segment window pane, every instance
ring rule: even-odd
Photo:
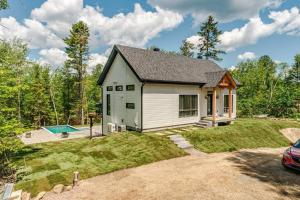
[[[113,86],[107,86],[107,91],[113,91]]]
[[[134,91],[135,89],[135,85],[126,85],[126,90],[129,91]]]
[[[122,85],[118,85],[117,87],[116,85],[116,91],[123,91],[123,86]]]
[[[129,109],[135,109],[135,104],[133,103],[126,103],[126,108]]]
[[[198,114],[198,95],[179,95],[179,117],[184,117],[197,116]]]
[[[110,94],[107,94],[107,115],[110,115],[111,111],[111,107],[110,98]]]

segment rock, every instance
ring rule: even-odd
[[[72,186],[65,186],[64,189],[64,191],[68,191],[72,190]]]
[[[39,193],[38,194],[35,199],[35,200],[39,200],[43,199],[43,198],[46,193],[45,191]]]
[[[31,195],[31,194],[27,192],[22,192],[22,195],[21,200],[30,200],[31,198],[30,199]]]
[[[63,184],[59,184],[55,186],[54,187],[52,190],[53,192],[57,194],[62,193],[64,189],[64,185]]]

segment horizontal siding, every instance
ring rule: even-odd
[[[181,118],[179,116],[179,94],[186,95],[197,95],[200,91],[198,86],[175,85],[163,84],[145,84],[143,90],[143,128],[146,129],[156,128],[168,126],[172,126],[197,122],[199,119],[199,111],[198,116]]]

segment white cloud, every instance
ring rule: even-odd
[[[76,22],[78,20],[78,16],[82,12],[83,6],[83,1],[81,0],[69,0],[65,1],[57,0],[47,0],[42,4],[40,8],[36,8],[32,10],[31,15],[32,19],[45,23],[47,27],[48,28],[53,31],[57,34],[63,37],[67,36],[67,35],[72,24]]]
[[[238,55],[238,59],[241,60],[252,60],[256,58],[256,57],[255,53],[251,52],[245,52],[245,53]]]
[[[39,53],[40,57],[39,62],[43,65],[50,65],[54,67],[58,67],[63,66],[67,58],[67,54],[63,51],[59,49],[55,48],[50,48],[52,49],[42,49]]]
[[[245,25],[240,28],[236,28],[230,31],[227,31],[222,34],[219,39],[221,40],[220,48],[226,51],[233,51],[240,47],[256,43],[260,39],[271,35],[276,33],[281,34],[295,35],[300,36],[300,17],[299,8],[294,7],[289,10],[277,11],[273,11],[267,16],[273,21],[270,23],[264,23],[260,17],[255,17],[250,19]],[[191,41],[198,41],[197,38],[199,36],[192,36],[188,38]],[[193,43],[198,45],[199,43]]]
[[[90,45],[91,49],[103,46],[110,48],[114,44],[118,43],[133,46],[142,47],[150,40],[158,36],[160,32],[173,29],[179,25],[184,20],[180,14],[157,7],[152,11],[145,11],[139,4],[135,4],[133,11],[126,14],[120,13],[110,17],[105,16],[100,8],[94,8],[90,6],[83,7],[83,0],[70,0],[66,1],[56,0],[46,0],[40,7],[32,10],[30,19],[26,19],[22,22],[18,22],[14,17],[1,18],[1,24],[8,28],[0,27],[0,39],[4,39],[8,40],[16,37],[22,39],[27,42],[30,49],[40,49],[41,62],[46,62],[57,66],[61,61],[63,57],[61,53],[62,49],[65,45],[62,39],[68,35],[72,24],[80,20],[86,21],[90,29]],[[56,60],[54,54],[60,55],[60,59]],[[98,62],[100,57],[96,55]]]
[[[28,43],[29,47],[29,48],[33,49],[42,48],[56,47],[60,48],[64,46],[64,44],[62,40],[44,26],[39,22],[35,20],[27,19],[24,20],[24,24],[23,25],[18,22],[14,17],[9,17],[7,18],[1,18],[1,23],[0,32],[0,38],[8,40],[15,38],[15,37],[23,39],[24,41]]]
[[[89,25],[93,38],[92,36],[93,43],[99,44],[107,44],[112,45],[117,43],[126,45],[142,47],[151,39],[158,36],[159,33],[165,30],[170,30],[174,28],[182,22],[183,20],[182,16],[173,12],[169,11],[163,10],[157,7],[155,12],[147,11],[143,10],[140,4],[135,4],[133,12],[126,14],[121,13],[114,16],[110,18],[105,16],[98,10],[92,7],[88,6],[83,10],[82,17],[79,18],[85,22]]]
[[[104,65],[106,63],[107,59],[107,57],[106,56],[95,53],[91,54],[88,62],[88,66],[87,70],[89,74],[92,71],[96,65],[100,64]]]
[[[196,24],[201,22],[206,19],[209,14],[215,16],[218,21],[223,22],[227,22],[239,19],[248,19],[257,15],[261,9],[278,7],[284,0],[209,0],[211,1],[203,0],[147,0],[153,6],[158,6],[161,8],[171,10],[179,13],[185,15],[190,14],[194,19]]]

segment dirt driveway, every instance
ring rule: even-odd
[[[300,175],[282,168],[280,162],[280,158],[284,148],[279,149],[268,149],[246,150],[230,153],[218,153],[201,156],[189,156],[158,162],[135,168],[115,172],[82,181],[80,185],[70,191],[59,194],[47,193],[44,199],[51,200],[81,199],[83,200],[118,199],[153,199],[176,200],[181,199],[222,200],[226,199],[230,200],[239,199],[246,200],[261,199],[296,199],[300,198]]]

